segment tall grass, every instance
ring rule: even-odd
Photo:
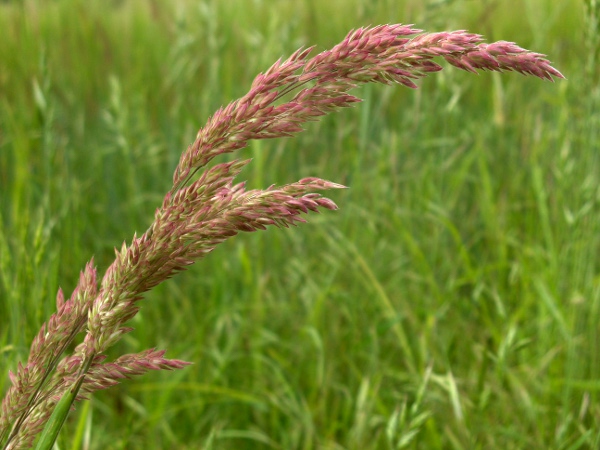
[[[92,254],[102,269],[112,261],[114,244],[134,231],[144,231],[169,184],[169,176],[196,128],[219,106],[245,93],[254,75],[278,58],[314,41],[326,49],[357,25],[412,21],[429,30],[464,28],[549,54],[570,81],[553,85],[516,76],[472,75],[449,71],[422,82],[417,92],[392,88],[363,89],[364,104],[314,125],[298,139],[255,144],[245,153],[255,159],[247,176],[253,188],[319,174],[352,187],[333,196],[342,209],[293,231],[244,236],[227,243],[186,275],[153,290],[132,326],[136,328],[111,354],[116,355],[156,345],[197,364],[176,374],[153,374],[98,395],[69,420],[59,448],[321,448],[326,449],[415,448],[596,448],[599,440],[598,378],[599,233],[598,86],[584,71],[593,40],[582,32],[586,12],[583,2],[524,1],[520,14],[514,15],[514,2],[285,2],[121,2],[111,6],[66,0],[43,4],[30,2],[1,4],[0,89],[0,374],[26,359],[29,343],[55,306],[51,300],[60,285],[68,293],[75,285],[74,273]],[[0,390],[6,391],[9,379],[0,377]]]

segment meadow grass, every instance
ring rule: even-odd
[[[71,416],[59,440],[60,448],[371,449],[401,448],[444,449],[596,448],[600,445],[599,268],[600,188],[598,71],[588,61],[592,54],[583,1],[525,0],[518,15],[513,2],[329,1],[115,2],[110,6],[71,0],[1,3],[0,92],[0,374],[26,359],[32,337],[55,308],[54,297],[59,285],[68,293],[91,254],[102,271],[114,260],[113,246],[146,229],[169,184],[179,156],[214,109],[246,93],[254,75],[301,46],[317,43],[320,50],[331,47],[352,28],[377,23],[412,22],[427,30],[467,29],[493,40],[505,39],[547,54],[569,80],[554,84],[510,74],[469,74],[449,69],[420,82],[417,92],[397,86],[365,86],[355,93],[366,100],[357,107],[325,118],[295,139],[253,143],[244,153],[254,161],[241,176],[254,188],[318,175],[351,187],[331,195],[342,209],[315,217],[297,229],[237,236],[187,272],[149,292],[130,334],[108,353],[114,356],[151,347],[167,348],[169,356],[196,363],[182,371],[150,374],[97,395]],[[0,392],[8,389],[8,377],[1,375]]]

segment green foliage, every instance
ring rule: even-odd
[[[93,254],[102,272],[113,259],[113,248],[147,227],[169,184],[177,159],[216,107],[245,94],[254,75],[301,46],[317,43],[322,50],[339,41],[350,28],[377,23],[412,22],[428,30],[465,29],[546,53],[569,80],[553,84],[512,74],[475,76],[450,69],[421,82],[420,90],[373,86],[356,93],[366,102],[311,126],[295,140],[258,143],[244,152],[255,159],[244,175],[255,188],[317,175],[352,187],[333,194],[341,210],[316,217],[297,229],[238,236],[181,276],[150,292],[132,326],[136,328],[113,353],[134,352],[151,347],[169,348],[169,356],[197,363],[183,371],[152,374],[95,396],[90,407],[69,419],[59,441],[61,448],[84,448],[353,449],[438,449],[597,448],[600,443],[599,402],[600,224],[599,87],[585,70],[597,55],[585,44],[594,41],[583,25],[593,20],[582,1],[523,0],[521,14],[514,14],[514,2],[360,0],[304,1],[117,1],[110,3],[58,0],[51,2],[0,2],[0,68],[0,330],[0,375],[26,359],[29,342],[54,308],[53,298],[60,284],[68,295],[84,265]],[[8,378],[2,375],[0,392],[8,388]]]

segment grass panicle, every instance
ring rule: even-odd
[[[0,436],[5,449],[27,448],[31,445],[63,395],[81,386],[74,399],[83,400],[98,390],[113,386],[123,379],[143,374],[151,370],[181,369],[190,363],[164,358],[164,352],[153,349],[122,356],[111,362],[106,360],[105,352],[132,329],[125,324],[137,314],[143,294],[210,253],[216,246],[241,232],[264,230],[270,226],[288,227],[305,221],[303,214],[338,208],[333,201],[314,191],[340,189],[342,185],[317,178],[307,178],[284,186],[250,190],[234,180],[250,160],[238,160],[217,164],[200,173],[215,157],[245,148],[250,141],[293,136],[302,131],[304,125],[334,111],[352,106],[361,100],[347,92],[364,83],[398,84],[416,89],[415,81],[443,68],[433,58],[440,57],[457,68],[470,72],[487,71],[504,72],[513,71],[547,80],[564,77],[540,54],[531,52],[509,42],[484,43],[481,36],[464,31],[425,33],[411,26],[398,24],[356,29],[349,33],[340,44],[311,58],[312,48],[298,50],[286,60],[277,62],[255,78],[248,93],[217,111],[199,131],[195,140],[182,155],[174,173],[172,185],[148,230],[129,244],[124,243],[98,285],[94,260],[88,262],[70,299],[66,301],[61,290],[57,296],[57,311],[43,326],[31,345],[28,362],[9,375],[12,385],[4,398],[0,420]],[[70,354],[63,356],[75,337],[84,330],[85,338]]]

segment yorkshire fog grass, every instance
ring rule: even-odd
[[[219,244],[243,231],[266,230],[267,226],[288,227],[304,220],[299,214],[337,208],[332,201],[311,192],[344,187],[318,178],[306,178],[279,188],[272,186],[264,190],[246,190],[245,183],[233,183],[249,160],[220,163],[197,174],[217,156],[245,148],[251,140],[291,137],[303,130],[303,124],[361,101],[347,92],[361,84],[372,83],[388,84],[395,83],[417,89],[414,81],[443,68],[432,60],[438,55],[460,69],[475,73],[479,70],[502,72],[514,71],[543,79],[564,78],[542,55],[525,50],[510,42],[483,43],[481,36],[463,31],[428,33],[406,25],[381,25],[351,31],[340,44],[309,59],[312,48],[298,50],[286,60],[277,62],[255,78],[248,94],[216,112],[198,133],[196,139],[183,154],[173,176],[173,184],[148,231],[128,245],[124,244],[98,286],[94,264],[90,261],[70,299],[66,301],[60,289],[56,301],[57,311],[41,329],[32,344],[27,364],[10,373],[12,384],[2,404],[0,436],[7,436],[5,448],[27,448],[50,418],[39,448],[51,448],[72,402],[83,399],[93,392],[113,386],[126,377],[143,374],[149,370],[181,368],[188,364],[181,361],[163,359],[163,353],[152,350],[120,357],[114,362],[106,362],[105,352],[133,329],[125,326],[138,312],[142,295],[211,252]],[[61,356],[82,330],[86,337],[70,356]]]
[[[110,386],[114,396],[93,395],[106,420],[92,420],[89,405],[67,426],[62,445],[104,448],[512,448],[532,447],[581,448],[596,445],[595,366],[596,259],[597,160],[572,157],[574,145],[595,140],[592,123],[597,90],[590,90],[581,109],[590,112],[574,137],[568,114],[537,109],[550,99],[564,103],[565,89],[555,86],[545,99],[526,101],[519,110],[508,107],[517,92],[491,73],[493,102],[486,121],[457,104],[477,105],[477,95],[469,101],[461,87],[467,83],[443,76],[437,91],[407,102],[403,126],[388,121],[391,91],[376,101],[375,89],[364,89],[366,113],[350,114],[347,127],[324,119],[299,145],[288,139],[269,150],[250,145],[255,160],[245,171],[251,184],[233,182],[250,161],[226,156],[262,139],[296,136],[308,123],[359,101],[348,91],[364,83],[416,85],[415,81],[441,69],[438,59],[466,71],[519,72],[545,79],[562,76],[542,56],[507,42],[483,43],[480,36],[463,31],[426,34],[403,24],[357,29],[330,50],[316,54],[303,48],[247,83],[251,91],[214,113],[175,165],[174,153],[165,148],[172,125],[183,119],[193,102],[189,84],[198,68],[186,56],[186,32],[176,28],[159,97],[170,98],[163,109],[144,93],[144,78],[104,77],[111,95],[92,129],[101,137],[87,162],[64,151],[79,137],[88,141],[88,112],[68,112],[69,91],[54,85],[51,50],[40,59],[41,78],[34,77],[31,90],[39,133],[31,143],[14,107],[27,99],[16,90],[5,99],[2,119],[12,134],[3,144],[2,168],[7,189],[2,202],[2,317],[11,324],[3,338],[8,367],[13,367],[0,418],[0,435],[7,448],[28,448],[65,392],[78,386],[80,399]],[[55,313],[35,337],[32,330],[52,311],[41,303],[87,249],[60,223],[69,217],[85,244],[89,224],[115,225],[102,201],[137,229],[146,229],[143,210],[157,201],[156,183],[168,191],[149,228],[120,249],[110,267],[103,238],[90,247],[96,256],[86,267],[68,301],[59,289]],[[224,242],[240,232],[295,225],[305,213],[337,208],[334,202],[313,192],[343,186],[311,176],[329,173],[330,158],[344,169],[341,181],[353,190],[335,197],[350,204],[350,215],[338,222],[321,218],[308,235],[249,239],[247,244]],[[210,263],[212,254],[186,289],[182,278],[163,286],[162,282],[212,251],[217,245],[232,256]],[[121,380],[153,370],[182,368],[187,363],[167,358],[156,346],[198,364],[164,378],[146,376],[123,388],[115,387]],[[137,15],[133,36],[152,42],[152,20],[168,20],[170,9],[157,6],[150,16]],[[215,73],[231,74],[206,59],[211,97],[199,93],[201,109],[223,100]],[[201,41],[219,47],[213,8],[205,3],[198,11],[212,35]],[[27,18],[31,35],[53,29],[53,9],[49,6],[43,19]],[[38,217],[17,214],[24,200],[39,197]],[[28,177],[24,167],[33,148],[40,149],[42,162]],[[94,194],[90,216],[76,219],[86,189]],[[97,183],[114,169],[122,176],[104,190]],[[22,13],[8,5],[4,14],[34,16],[37,6],[25,5]],[[137,313],[145,292],[155,311]],[[176,167],[171,187],[163,183],[165,167]],[[339,150],[349,144],[353,156],[345,163]],[[299,172],[300,181],[275,187]],[[451,99],[443,109],[438,104],[444,91]],[[157,130],[165,130],[163,144],[156,146]],[[109,267],[100,279],[94,266]],[[439,114],[447,115],[448,122],[439,127]],[[546,161],[552,148],[560,153]],[[22,30],[13,25],[11,37]]]

